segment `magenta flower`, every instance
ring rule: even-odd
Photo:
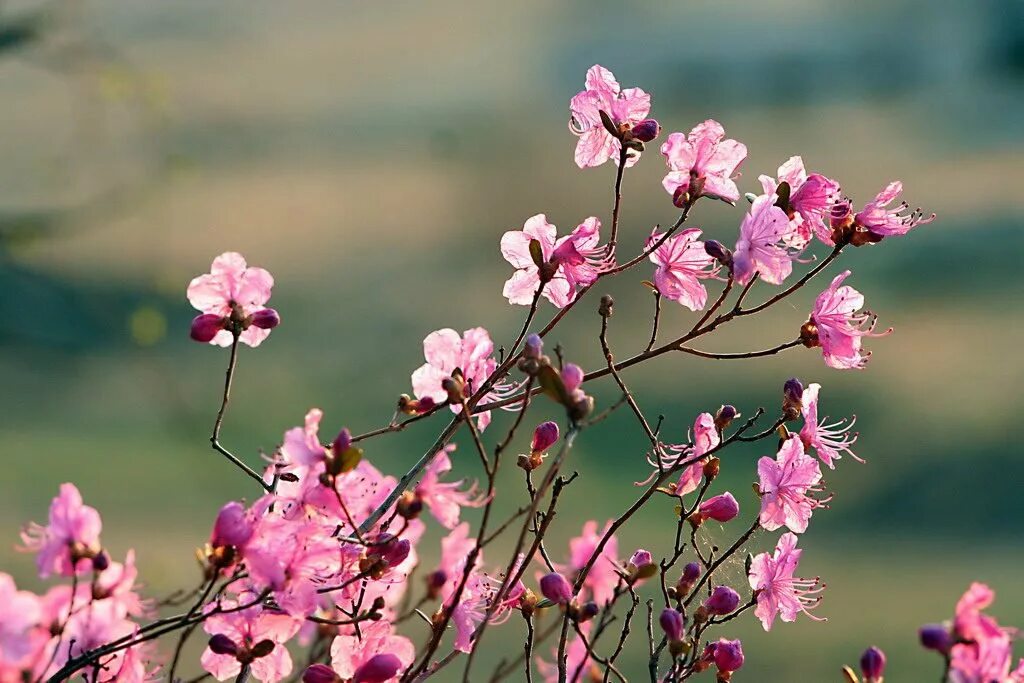
[[[989,683],[995,681],[1002,683],[1019,680],[1011,677],[1010,670],[1012,664],[1011,633],[993,618],[982,611],[994,602],[995,593],[986,585],[978,582],[972,584],[956,604],[953,628],[958,639],[950,650],[952,680],[958,683]]]
[[[825,506],[830,498],[817,499],[809,495],[823,491],[818,485],[822,478],[818,462],[813,458],[805,454],[802,441],[794,436],[786,440],[778,452],[775,459],[765,456],[758,461],[759,487],[761,498],[760,525],[770,531],[785,526],[792,532],[799,533],[806,531],[813,510]]]
[[[810,348],[820,345],[826,365],[838,369],[862,369],[868,361],[871,353],[861,353],[862,337],[884,336],[892,332],[891,328],[881,333],[874,332],[877,321],[876,316],[861,310],[865,300],[863,295],[854,288],[841,284],[852,272],[847,270],[835,277],[827,289],[817,296],[809,320],[802,330],[801,334],[804,345]]]
[[[607,130],[601,118],[600,112],[604,112],[621,135],[630,132],[632,137],[644,141],[652,141],[659,131],[657,124],[646,118],[650,110],[650,95],[639,88],[622,89],[612,72],[598,65],[594,65],[587,72],[584,90],[573,97],[570,102],[571,117],[568,128],[579,138],[575,151],[575,162],[581,168],[600,166],[610,158],[617,165],[622,142]],[[626,166],[631,167],[638,159],[641,153],[635,149],[627,159]]]
[[[557,239],[557,227],[547,222],[545,214],[538,214],[526,220],[522,231],[508,231],[501,237],[501,252],[506,261],[517,269],[504,285],[503,294],[511,304],[530,305],[541,282],[541,273],[530,252],[530,242],[536,240],[540,245],[544,266],[551,269],[550,278],[544,285],[542,295],[558,308],[562,308],[574,300],[578,289],[595,281],[601,271],[609,267],[611,262],[604,248],[598,247],[600,222],[596,217],[589,217],[569,235]]]
[[[385,620],[365,622],[361,625],[358,633],[349,626],[349,632],[336,637],[331,645],[332,668],[344,679],[355,678],[361,669],[365,681],[376,680],[368,677],[371,672],[371,662],[375,662],[372,668],[382,669],[385,662],[374,659],[381,655],[390,655],[398,660],[400,667],[395,670],[396,673],[410,665],[415,657],[416,649],[409,639],[394,632],[394,626]],[[395,674],[390,677],[375,679],[381,681],[390,680]]]
[[[790,246],[800,248],[807,244],[813,236],[829,246],[835,246],[832,237],[832,229],[827,219],[832,206],[839,197],[840,186],[837,182],[817,173],[807,174],[801,156],[793,156],[778,168],[778,178],[761,175],[759,180],[766,195],[777,196],[779,183],[786,182],[790,188],[788,199],[781,208],[789,215],[791,222]]]
[[[856,225],[864,228],[878,236],[904,235],[916,226],[932,222],[936,217],[934,213],[929,216],[925,217],[920,209],[910,211],[908,203],[902,202],[894,208],[887,208],[902,191],[903,187],[901,181],[893,181],[886,186],[874,199],[866,204],[862,210],[855,215],[854,220]]]
[[[729,680],[729,674],[741,668],[745,660],[740,639],[730,640],[721,637],[718,641],[707,644],[700,659],[709,665],[713,662],[721,675],[718,680]]]
[[[0,573],[0,662],[16,662],[26,656],[32,650],[32,631],[40,622],[42,614],[39,598],[31,592],[17,590],[14,580],[8,574]],[[0,664],[0,673],[4,665]]]
[[[714,520],[723,523],[730,521],[738,515],[739,511],[739,504],[730,492],[726,492],[703,501],[698,508],[698,513],[700,517]]]
[[[814,448],[818,456],[829,468],[834,469],[834,461],[840,459],[845,452],[859,462],[865,462],[853,453],[850,447],[855,443],[858,437],[857,433],[850,434],[849,430],[854,426],[856,418],[845,418],[829,424],[827,416],[819,422],[818,413],[818,396],[820,384],[812,383],[803,391],[801,401],[804,424],[799,434],[805,449]]]
[[[661,613],[659,617],[659,623],[666,637],[670,641],[681,641],[685,624],[685,619],[680,612],[672,608],[665,608]]]
[[[795,253],[789,245],[792,229],[789,218],[776,204],[774,195],[764,195],[755,199],[749,211],[745,216],[740,227],[740,235],[733,254],[734,276],[737,283],[746,284],[757,274],[761,280],[770,284],[781,285],[790,274]]]
[[[233,546],[240,548],[246,544],[253,534],[253,524],[244,506],[240,502],[233,501],[224,505],[218,513],[210,538],[210,546],[217,547]]]
[[[547,421],[540,424],[535,428],[531,442],[531,452],[538,455],[542,454],[557,442],[559,435],[559,428],[556,422],[551,421]]]
[[[756,615],[761,621],[766,632],[770,630],[777,615],[785,622],[793,622],[801,611],[816,622],[825,620],[810,613],[820,602],[821,598],[817,596],[824,588],[819,579],[802,579],[794,576],[802,551],[796,548],[797,536],[792,533],[784,533],[778,542],[774,554],[762,553],[753,558],[749,575],[749,583],[757,595]]]
[[[232,327],[236,326],[240,332],[239,341],[255,348],[270,334],[270,330],[280,322],[277,312],[264,306],[270,297],[274,281],[269,272],[261,268],[249,268],[241,255],[234,252],[227,252],[214,259],[210,273],[195,277],[188,286],[187,295],[192,306],[203,313],[193,321],[192,335],[194,339],[223,347],[230,346],[233,340]]]
[[[733,203],[739,199],[739,191],[733,179],[738,176],[736,171],[748,154],[746,146],[732,139],[724,139],[724,129],[717,121],[708,120],[693,128],[689,135],[679,132],[672,133],[661,147],[661,152],[667,161],[669,172],[663,179],[663,185],[667,192],[673,196],[673,202],[680,208],[688,202],[692,203],[697,197],[704,196]]]
[[[601,605],[611,600],[616,586],[620,579],[620,562],[618,558],[618,540],[613,534],[604,546],[599,556],[584,581],[580,595],[580,600],[584,599],[584,592],[589,591],[594,601]],[[597,549],[599,543],[605,532],[597,533],[597,521],[591,520],[585,523],[581,535],[570,540],[570,559],[568,564],[555,567],[561,572],[569,576],[575,576],[588,562]],[[605,526],[606,531],[610,525],[611,520]]]
[[[477,327],[465,331],[461,338],[454,330],[447,328],[434,331],[424,339],[423,345],[426,362],[412,374],[411,381],[416,398],[428,397],[437,403],[448,401],[448,395],[441,383],[449,377],[456,368],[460,369],[468,385],[474,390],[483,384],[498,365],[493,357],[493,343],[486,329]],[[484,430],[490,421],[490,411],[477,415],[479,429]],[[481,404],[497,399],[502,387],[498,386],[496,390],[483,397]],[[461,412],[461,406],[451,405],[452,412]]]
[[[415,489],[415,493],[427,506],[431,513],[441,525],[450,530],[455,528],[459,521],[461,507],[480,507],[486,503],[486,496],[478,492],[475,483],[464,490],[460,490],[465,480],[443,483],[439,479],[453,468],[448,453],[454,450],[454,445],[450,445],[436,454],[425,470],[421,480]]]
[[[739,608],[740,596],[735,590],[728,586],[724,585],[720,585],[713,588],[711,595],[704,601],[703,606],[707,613],[713,615],[727,615]]]
[[[655,285],[662,296],[677,302],[693,311],[701,310],[706,306],[707,292],[700,280],[715,277],[719,268],[716,259],[708,254],[704,247],[704,243],[698,240],[702,233],[699,229],[694,228],[685,230],[667,240],[650,254],[649,259],[657,266],[654,277]],[[648,240],[649,245],[655,243],[661,238],[663,234],[655,233]]]
[[[282,680],[291,673],[293,665],[291,657],[285,645],[298,631],[302,621],[258,605],[238,611],[213,614],[203,624],[203,629],[213,637],[219,637],[202,653],[201,662],[204,669],[220,681],[237,676],[241,669],[241,661],[257,655],[250,663],[252,678],[270,683]],[[222,599],[220,605],[227,609],[252,601],[253,595],[246,595],[239,598],[240,603],[232,599]]]
[[[94,508],[84,505],[79,491],[72,483],[65,483],[60,486],[59,495],[52,500],[49,512],[49,521],[46,527],[30,523],[21,535],[25,550],[38,553],[36,560],[40,578],[48,578],[53,572],[65,577],[92,569],[91,560],[101,551],[100,536],[102,525],[100,515]]]
[[[703,477],[703,468],[708,458],[701,457],[719,445],[720,439],[714,418],[711,414],[706,412],[698,415],[694,423],[692,434],[692,444],[682,445],[676,445],[668,447],[669,454],[662,457],[662,467],[672,467],[678,462],[697,458],[694,462],[683,469],[679,479],[671,490],[671,494],[681,497],[700,488]],[[657,462],[651,463],[656,466]]]

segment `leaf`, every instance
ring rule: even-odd
[[[543,268],[544,262],[542,247],[541,243],[535,239],[531,239],[529,245],[529,250],[532,260],[539,269]]]
[[[345,473],[354,469],[363,458],[363,449],[351,445],[349,448],[342,452],[339,459],[340,469],[340,473]]]
[[[561,377],[557,371],[549,365],[543,365],[537,375],[537,378],[544,392],[555,401],[567,407],[570,405],[570,400]]]

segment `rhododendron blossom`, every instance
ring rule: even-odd
[[[583,588],[599,605],[609,602],[619,580],[621,563],[618,557],[618,541],[615,535],[611,535],[600,553],[598,558],[583,584]],[[611,521],[607,523],[603,532],[598,533],[597,521],[592,520],[585,522],[581,535],[569,540],[570,560],[566,565],[556,565],[557,570],[572,578],[585,566],[596,551],[602,538],[609,528]]]
[[[651,96],[639,88],[622,89],[612,72],[599,65],[594,65],[587,71],[584,90],[573,97],[570,102],[571,117],[569,128],[579,138],[575,150],[575,162],[581,168],[600,166],[611,158],[618,165],[622,142],[605,127],[601,117],[601,112],[608,116],[613,127],[620,133],[631,132],[644,122],[650,111]],[[634,165],[639,157],[639,150],[632,152],[625,162],[627,167]],[[641,134],[648,141],[654,137]],[[643,126],[640,130],[645,130],[650,126]]]
[[[84,505],[80,492],[72,483],[61,484],[59,496],[53,499],[50,507],[48,523],[46,527],[31,523],[21,535],[26,549],[37,553],[37,564],[40,577],[45,578],[54,573],[67,577],[91,568],[91,560],[99,554],[101,547],[99,538],[102,526],[100,515],[94,508]]]
[[[253,347],[259,346],[280,320],[276,311],[265,306],[270,297],[274,281],[269,272],[262,268],[248,267],[244,258],[236,252],[227,252],[214,259],[210,273],[196,277],[189,284],[187,294],[190,304],[202,313],[193,322],[192,335],[194,339],[220,346],[231,346],[236,331],[239,341]]]
[[[875,316],[862,310],[865,300],[863,295],[854,288],[842,284],[852,271],[847,270],[835,277],[827,289],[820,294],[816,299],[808,322],[801,331],[801,337],[805,346],[811,347],[820,346],[826,365],[838,369],[864,369],[871,353],[862,353],[862,337],[881,336],[891,333],[892,328],[880,333],[874,332],[877,321]]]
[[[875,198],[866,204],[862,210],[856,213],[854,219],[857,226],[865,228],[870,232],[880,236],[904,235],[919,225],[930,223],[936,218],[935,213],[925,217],[920,209],[911,211],[907,203],[903,202],[894,208],[888,208],[902,191],[903,187],[901,181],[893,181],[877,194]]]
[[[735,203],[741,195],[734,181],[738,168],[747,156],[747,147],[734,139],[725,139],[724,129],[717,121],[707,120],[693,128],[689,135],[679,132],[672,133],[661,147],[661,153],[666,159],[669,170],[662,183],[667,192],[673,196],[674,203],[680,207],[702,196]]]
[[[7,661],[17,661],[24,657],[31,650],[32,638],[31,630],[41,619],[41,610],[37,596],[30,592],[17,590],[13,579],[8,574],[0,573],[0,659]]]
[[[272,683],[282,680],[292,672],[293,664],[290,654],[284,644],[294,636],[302,622],[286,614],[267,609],[257,605],[243,610],[212,614],[203,624],[203,629],[212,636],[222,636],[229,640],[237,650],[237,654],[219,654],[208,646],[202,656],[202,666],[215,678],[222,681],[236,676],[241,669],[243,660],[260,653],[264,647],[270,651],[251,660],[251,673],[256,680]],[[252,596],[246,595],[235,599],[224,599],[221,603],[221,609],[226,610],[249,603]],[[263,645],[263,641],[269,641],[269,645]]]
[[[815,236],[826,245],[833,246],[832,229],[827,219],[832,206],[838,197],[840,188],[837,182],[817,173],[807,174],[801,157],[795,155],[779,167],[776,179],[766,175],[760,175],[759,180],[765,195],[778,197],[776,203],[783,202],[781,208],[790,216],[791,228],[786,240],[791,247],[802,248]],[[779,185],[784,182],[789,186],[784,197],[780,196]]]
[[[408,638],[395,633],[392,624],[379,621],[362,624],[358,632],[352,627],[346,627],[346,632],[335,637],[331,645],[331,667],[342,677],[347,679],[355,677],[358,670],[377,656],[386,654],[397,658],[402,668],[409,666],[415,657],[415,646]]]
[[[702,233],[699,229],[694,228],[685,230],[669,238],[650,254],[650,260],[657,266],[654,277],[654,282],[659,293],[663,296],[679,303],[693,311],[701,310],[705,307],[707,299],[707,290],[699,280],[715,277],[718,267],[714,258],[708,254],[704,247],[704,243],[698,240]],[[655,232],[647,241],[652,244],[657,243],[663,235]]]
[[[475,484],[463,490],[463,480],[443,484],[439,478],[453,469],[449,453],[454,451],[454,445],[450,445],[438,453],[427,467],[421,480],[414,490],[415,495],[426,504],[431,513],[441,525],[448,529],[454,529],[458,523],[462,507],[481,507],[486,501],[486,496],[478,494]]]
[[[774,195],[764,195],[755,199],[740,226],[740,235],[733,254],[734,276],[737,283],[746,285],[755,275],[768,284],[780,285],[792,273],[792,263],[795,255],[791,246],[793,230],[790,220],[784,211],[776,206]]]
[[[802,392],[801,408],[804,424],[799,433],[805,449],[813,448],[822,462],[834,470],[834,461],[840,459],[846,453],[859,462],[865,462],[851,451],[851,447],[857,439],[858,435],[848,433],[855,423],[855,418],[849,420],[841,419],[829,425],[827,416],[819,422],[818,411],[818,396],[821,384],[811,383]]]
[[[822,599],[818,595],[824,588],[817,578],[807,579],[794,577],[803,550],[797,549],[797,535],[786,532],[779,540],[774,553],[761,553],[753,558],[749,574],[749,585],[757,594],[755,613],[766,631],[770,630],[777,616],[785,622],[793,622],[801,611],[814,620],[820,621],[825,620],[810,613]]]
[[[775,459],[765,456],[758,461],[759,489],[761,496],[760,524],[764,529],[773,530],[785,526],[793,532],[800,533],[806,531],[813,510],[823,506],[830,498],[818,499],[809,494],[823,491],[818,485],[822,477],[818,462],[804,453],[803,442],[795,436],[787,439],[779,450]]]

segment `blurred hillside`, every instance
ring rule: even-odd
[[[914,646],[916,625],[943,618],[971,579],[990,581],[999,593],[996,614],[1023,622],[1022,450],[1010,422],[1024,407],[1019,341],[1024,337],[1022,181],[1024,166],[1024,6],[1017,0],[909,0],[632,3],[581,0],[468,5],[461,2],[208,3],[191,0],[172,3],[61,2],[0,4],[0,447],[5,462],[0,481],[0,565],[31,585],[31,560],[12,551],[22,521],[41,518],[60,481],[74,480],[105,517],[105,540],[118,554],[135,544],[152,595],[194,581],[191,554],[224,499],[254,495],[249,485],[206,447],[227,354],[189,342],[185,284],[223,250],[238,250],[277,277],[273,300],[285,322],[259,350],[243,352],[224,439],[255,464],[312,405],[324,408],[326,424],[361,430],[383,424],[422,358],[421,339],[435,328],[485,325],[497,340],[511,340],[526,313],[499,295],[508,269],[496,247],[501,234],[541,211],[564,230],[595,214],[608,224],[613,168],[578,171],[565,125],[568,102],[594,62],[653,93],[653,114],[670,133],[713,116],[751,149],[739,186],[747,192],[793,153],[843,183],[844,192],[862,203],[892,178],[904,180],[907,200],[940,215],[930,227],[843,258],[871,306],[897,333],[868,344],[876,353],[867,372],[830,372],[815,353],[797,351],[761,362],[723,364],[671,357],[628,373],[646,411],[663,414],[680,440],[695,413],[732,401],[744,412],[775,404],[787,376],[822,382],[824,407],[835,416],[857,412],[864,467],[844,460],[829,482],[837,498],[802,540],[808,571],[826,577],[825,624],[796,623],[766,638],[752,619],[736,628],[748,653],[747,680],[831,680],[872,641],[889,651],[892,681],[938,677],[937,663]],[[624,413],[581,440],[575,455],[585,476],[567,491],[556,537],[569,538],[603,499],[613,517],[636,495],[629,482],[645,478],[642,436]],[[622,254],[636,253],[653,225],[675,217],[660,182],[665,166],[653,148],[625,178]],[[773,346],[802,323],[815,292],[805,292],[779,310],[703,341],[702,348],[729,351]],[[621,355],[646,344],[651,304],[641,270],[603,286],[617,301],[611,339]],[[371,443],[367,455],[386,472],[405,471],[438,426],[423,425]],[[587,368],[598,364],[596,300],[571,313],[557,340]],[[734,241],[742,209],[700,203],[692,221],[728,245]],[[672,507],[666,503],[637,518],[621,535],[622,548],[657,544]],[[725,484],[745,492],[759,451],[753,447],[722,468]],[[662,320],[663,337],[693,322],[687,311],[671,305]],[[617,398],[606,384],[595,391],[604,406]],[[515,477],[506,509],[519,505]],[[799,659],[785,644],[800,638]]]

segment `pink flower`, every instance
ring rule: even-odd
[[[809,612],[820,603],[821,598],[815,595],[825,589],[818,579],[805,579],[794,577],[802,551],[796,548],[797,535],[785,532],[779,540],[774,554],[762,553],[753,558],[749,575],[750,586],[757,592],[756,616],[760,619],[765,630],[770,630],[777,615],[785,622],[792,622],[801,611],[816,621],[825,621]]]
[[[807,244],[814,236],[827,245],[834,245],[831,235],[832,229],[826,219],[832,205],[838,197],[840,188],[837,182],[817,173],[809,174],[805,170],[802,158],[795,155],[778,168],[778,179],[763,175],[758,178],[766,195],[777,196],[779,183],[786,182],[790,188],[788,199],[782,208],[789,215],[791,222],[791,246],[800,248]]]
[[[527,219],[522,231],[506,231],[501,240],[501,252],[506,261],[517,269],[504,285],[503,294],[511,304],[530,305],[541,282],[541,273],[530,252],[530,242],[536,240],[540,245],[543,263],[550,269],[550,280],[545,283],[542,295],[560,309],[574,300],[578,288],[594,283],[601,271],[611,264],[604,248],[598,248],[600,223],[596,217],[589,217],[569,235],[557,239],[557,227],[547,222],[545,214],[539,214]]]
[[[617,164],[622,143],[606,129],[601,119],[600,112],[604,112],[621,133],[637,129],[637,139],[649,141],[657,132],[650,136],[642,133],[650,124],[645,120],[650,110],[650,95],[639,88],[622,89],[611,72],[597,64],[587,71],[585,89],[573,97],[570,102],[571,117],[569,125],[571,131],[579,137],[575,152],[575,161],[580,168],[600,166],[610,158]],[[626,167],[633,166],[641,154],[636,150],[627,158]]]
[[[926,218],[919,208],[908,212],[909,206],[905,201],[894,208],[887,208],[889,204],[895,200],[902,191],[903,187],[901,181],[893,181],[886,186],[872,201],[867,203],[862,210],[855,215],[855,224],[877,235],[882,236],[904,235],[916,226],[932,222],[936,217],[934,213]]]
[[[859,291],[841,283],[852,273],[848,270],[835,277],[827,289],[817,296],[809,320],[802,330],[801,335],[804,345],[810,348],[820,345],[826,365],[838,369],[863,369],[871,354],[861,352],[862,336],[884,336],[892,332],[891,328],[881,333],[873,332],[877,321],[874,315],[860,310],[864,304],[864,297]]]
[[[135,564],[135,555],[134,550],[129,550],[126,554],[125,563],[112,562],[104,569],[96,574],[91,590],[91,597],[95,600],[112,600],[120,609],[123,617],[129,614],[135,616],[142,615],[146,609],[143,601],[135,590],[135,582],[138,576],[138,570]]]
[[[277,311],[264,307],[270,297],[274,281],[269,272],[261,268],[249,268],[241,255],[234,252],[227,252],[214,259],[210,273],[195,277],[188,286],[187,295],[192,306],[203,313],[193,321],[193,338],[224,347],[230,346],[233,340],[231,327],[235,325],[240,332],[239,341],[253,347],[257,347],[280,321]]]
[[[439,592],[444,601],[448,601],[457,587],[465,567],[466,562],[475,544],[475,539],[470,536],[470,527],[468,522],[462,522],[451,531],[446,537],[441,540],[441,560],[439,568],[435,573],[434,580],[440,585]],[[479,555],[476,562],[480,561]]]
[[[807,494],[823,491],[818,485],[822,477],[818,463],[815,459],[805,454],[802,441],[794,436],[786,440],[778,452],[776,458],[763,457],[758,461],[759,487],[761,495],[760,525],[770,531],[785,526],[793,532],[800,533],[806,531],[813,510],[824,506],[831,498],[817,499]]]
[[[724,139],[724,129],[717,121],[708,120],[693,128],[688,136],[680,132],[672,133],[661,147],[661,152],[667,161],[669,172],[663,179],[663,186],[673,197],[673,202],[680,207],[702,195],[734,204],[739,197],[739,191],[733,179],[738,176],[736,172],[748,153],[746,146],[732,139]]]
[[[707,292],[700,280],[713,277],[717,274],[718,266],[716,260],[705,251],[704,243],[698,240],[702,232],[698,229],[694,228],[685,230],[667,240],[650,254],[649,258],[657,266],[654,277],[654,282],[662,296],[677,302],[693,311],[701,310],[706,306]],[[648,240],[648,245],[656,242],[663,236],[655,232]]]
[[[465,331],[461,338],[458,333],[449,328],[437,330],[426,337],[423,343],[426,362],[412,374],[412,385],[417,398],[429,397],[437,403],[448,401],[448,395],[441,384],[457,367],[461,370],[466,381],[473,391],[480,387],[494,371],[498,365],[493,357],[493,343],[486,329],[477,327]],[[490,411],[477,415],[479,429],[484,430],[490,421]],[[499,398],[494,391],[481,399],[482,404]],[[461,406],[452,405],[452,412],[461,412]]]
[[[740,236],[736,244],[733,257],[735,281],[740,284],[747,284],[757,274],[762,281],[779,286],[791,273],[794,254],[788,244],[792,230],[789,218],[783,210],[775,205],[775,195],[762,195],[754,200],[749,213],[745,215],[740,227]]]
[[[604,546],[600,555],[589,572],[583,584],[580,599],[585,591],[590,591],[593,600],[601,606],[610,601],[620,580],[620,562],[618,558],[618,540],[613,534]],[[599,543],[612,522],[607,522],[604,533],[597,534],[597,521],[592,520],[585,522],[581,535],[570,540],[570,559],[568,564],[555,568],[569,576],[576,576],[587,564],[596,551]]]
[[[49,512],[49,522],[47,526],[31,524],[21,533],[26,550],[37,552],[37,564],[40,577],[45,578],[55,572],[63,576],[70,576],[91,569],[90,560],[100,552],[101,548],[99,537],[102,525],[99,513],[94,508],[84,505],[78,489],[71,483],[61,484],[59,495],[52,501]]]
[[[740,639],[730,640],[721,637],[718,641],[707,644],[701,658],[705,662],[709,664],[713,662],[718,670],[725,675],[742,668],[745,660]],[[730,680],[727,678],[719,680]]]
[[[1014,681],[1009,677],[1012,660],[1010,633],[993,618],[982,612],[994,602],[994,593],[987,585],[977,582],[972,584],[955,606],[954,631],[958,639],[951,649],[951,679],[956,683],[985,683]]]
[[[818,396],[820,384],[812,383],[803,391],[801,401],[804,424],[799,434],[805,449],[814,448],[818,456],[829,468],[834,469],[834,461],[840,459],[845,452],[859,462],[865,462],[853,453],[850,447],[854,444],[858,436],[855,432],[852,436],[849,431],[855,423],[855,417],[849,420],[844,418],[828,425],[827,417],[818,422]]]
[[[216,548],[230,546],[241,548],[246,544],[253,534],[253,523],[243,505],[235,500],[224,505],[218,513],[210,538],[210,545]]]
[[[201,661],[203,668],[220,681],[235,677],[241,669],[240,658],[253,651],[254,646],[268,640],[270,645],[261,645],[262,648],[270,647],[269,653],[257,657],[251,661],[251,675],[258,680],[273,683],[287,677],[292,671],[293,663],[285,644],[297,633],[302,622],[288,615],[256,605],[243,610],[211,615],[203,624],[203,629],[212,636],[223,636],[234,644],[237,654],[219,654],[209,647],[202,654]],[[230,599],[221,599],[221,608],[230,609],[252,601],[253,595],[246,595],[239,598],[240,603]],[[207,609],[213,609],[212,603]]]
[[[568,642],[566,649],[567,660],[565,681],[577,681],[600,680],[600,672],[596,672],[594,665],[590,660],[586,645],[578,635]],[[538,669],[545,683],[555,683],[560,680],[557,663],[553,662],[548,662],[538,658],[537,663]],[[584,622],[578,626],[585,636],[589,636],[591,622]],[[552,654],[557,656],[557,648],[552,648]]]
[[[666,492],[680,497],[699,489],[703,476],[703,468],[708,459],[701,457],[719,445],[720,439],[713,415],[705,412],[698,415],[693,426],[692,444],[677,444],[666,447],[667,453],[661,456],[662,468],[670,468],[681,462],[697,458],[694,462],[683,469],[678,482],[669,486]],[[636,482],[639,486],[652,480],[648,478],[647,482]],[[656,467],[658,463],[649,459],[650,463]],[[656,470],[652,477],[658,475]]]
[[[29,591],[17,591],[13,578],[7,574],[0,572],[0,662],[16,662],[26,656],[32,648],[32,629],[40,623],[42,614],[38,597]]]
[[[285,463],[309,467],[325,461],[327,450],[320,442],[318,433],[323,414],[321,410],[315,408],[308,411],[305,418],[303,427],[294,427],[285,433],[280,453]]]
[[[449,445],[435,455],[433,459],[428,465],[420,482],[415,489],[415,493],[427,506],[431,513],[441,525],[450,530],[455,528],[459,521],[461,507],[480,507],[486,503],[486,496],[478,494],[475,484],[464,490],[459,490],[465,480],[445,483],[440,482],[440,477],[453,468],[448,453],[454,450],[454,445]]]
[[[332,668],[344,679],[355,678],[360,669],[367,666],[369,662],[379,655],[391,655],[398,659],[401,667],[398,672],[409,666],[413,662],[416,652],[414,645],[409,639],[394,632],[394,627],[385,620],[364,622],[361,626],[358,636],[353,628],[350,633],[340,635],[335,638],[331,646]],[[366,675],[365,667],[362,674]]]

